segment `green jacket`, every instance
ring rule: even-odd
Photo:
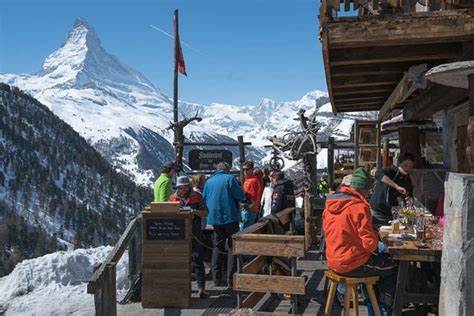
[[[165,173],[162,173],[158,178],[155,183],[154,186],[154,201],[156,202],[160,202],[169,201],[169,198],[173,192],[172,191],[172,183],[171,176]]]

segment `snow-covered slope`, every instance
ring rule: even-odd
[[[86,249],[79,249],[67,252],[63,251],[53,253],[33,259],[25,260],[18,264],[10,274],[0,279],[0,309],[6,309],[6,315],[92,315],[94,311],[94,305],[93,296],[86,293],[87,283],[94,271],[94,266],[103,262],[112,249],[109,245],[96,248]],[[119,294],[125,290],[128,283],[127,278],[127,254],[126,252],[117,266],[117,289]]]
[[[166,129],[172,117],[172,101],[141,74],[122,63],[104,49],[94,29],[84,19],[77,19],[61,47],[52,53],[45,59],[41,71],[35,74],[0,74],[0,81],[16,86],[32,95],[70,125],[85,138],[107,159],[119,170],[129,175],[140,184],[149,185],[156,175],[162,162],[173,159],[172,134]],[[204,120],[198,125],[189,125],[185,131],[190,139],[211,139],[216,140],[243,135],[256,146],[252,152],[255,158],[262,158],[265,152],[258,146],[265,145],[267,137],[296,126],[297,122],[293,120],[296,112],[301,108],[311,111],[316,111],[324,123],[327,135],[333,134],[337,137],[347,137],[351,122],[344,117],[333,119],[327,93],[319,91],[311,91],[297,101],[279,102],[264,98],[258,105],[237,105],[213,103],[208,105],[203,105],[187,102],[180,102],[180,114],[189,116],[198,111]]]

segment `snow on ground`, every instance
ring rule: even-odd
[[[6,311],[6,315],[93,315],[94,311],[93,295],[87,294],[86,289],[87,283],[93,272],[94,266],[104,261],[107,255],[113,248],[108,245],[95,248],[85,249],[79,249],[72,251],[60,251],[37,258],[21,261],[10,274],[0,279],[0,304]],[[128,256],[126,252],[117,266],[117,288],[119,292],[119,296],[125,292],[127,284],[127,268]]]

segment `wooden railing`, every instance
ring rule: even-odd
[[[98,316],[113,316],[117,314],[116,281],[116,267],[123,254],[128,246],[129,254],[129,279],[131,284],[139,276],[141,268],[141,217],[135,217],[130,222],[114,248],[103,263],[96,269],[88,283],[87,289],[87,293],[94,295],[95,313]]]
[[[320,25],[338,15],[338,12],[343,11],[347,12],[351,11],[360,16],[404,13],[415,12],[417,9],[417,2],[422,11],[436,11],[474,7],[473,1],[469,0],[393,0],[321,0],[320,15]]]
[[[271,300],[273,294],[291,294],[291,313],[297,313],[298,305],[298,295],[305,295],[306,281],[305,277],[297,275],[296,258],[304,256],[307,247],[304,235],[294,235],[294,220],[295,208],[288,208],[276,214],[280,222],[285,226],[289,227],[289,234],[267,234],[270,220],[258,222],[233,236],[232,252],[237,258],[237,273],[234,274],[233,281],[234,290],[237,291],[237,302],[238,308],[253,308],[256,312]],[[243,259],[253,255],[255,257],[244,265]],[[289,264],[285,262],[281,258],[288,258]],[[243,292],[250,293],[243,299]],[[262,273],[265,267],[267,274]]]

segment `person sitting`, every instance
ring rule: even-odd
[[[176,164],[172,162],[168,162],[163,165],[162,171],[160,175],[154,184],[154,202],[164,202],[169,200],[169,198],[173,192],[172,183],[172,177],[175,175],[178,168]]]
[[[413,155],[407,153],[405,154],[401,154],[398,159],[398,166],[391,165],[376,172],[376,182],[374,192],[370,200],[370,203],[372,210],[373,221],[376,226],[388,225],[392,218],[392,207],[399,205],[397,198],[411,200],[413,195],[413,186],[409,175],[413,167],[415,159]]]
[[[192,258],[193,270],[196,276],[198,288],[198,295],[201,299],[207,297],[207,293],[205,291],[205,273],[203,253],[203,236],[201,226],[201,218],[207,215],[202,198],[200,193],[194,191],[191,186],[189,178],[186,176],[180,176],[177,180],[177,189],[175,193],[171,195],[169,200],[172,202],[179,202],[180,206],[183,211],[189,211],[193,213],[192,232],[193,237],[192,244]]]
[[[329,268],[339,274],[351,277],[380,276],[380,280],[378,284],[379,302],[385,309],[391,308],[393,295],[395,290],[395,264],[383,250],[383,244],[379,242],[378,234],[372,224],[372,217],[370,211],[370,206],[366,199],[371,185],[371,179],[366,169],[358,168],[353,173],[349,186],[341,186],[337,193],[327,196],[325,209],[323,213],[323,229],[326,241],[326,255]]]

